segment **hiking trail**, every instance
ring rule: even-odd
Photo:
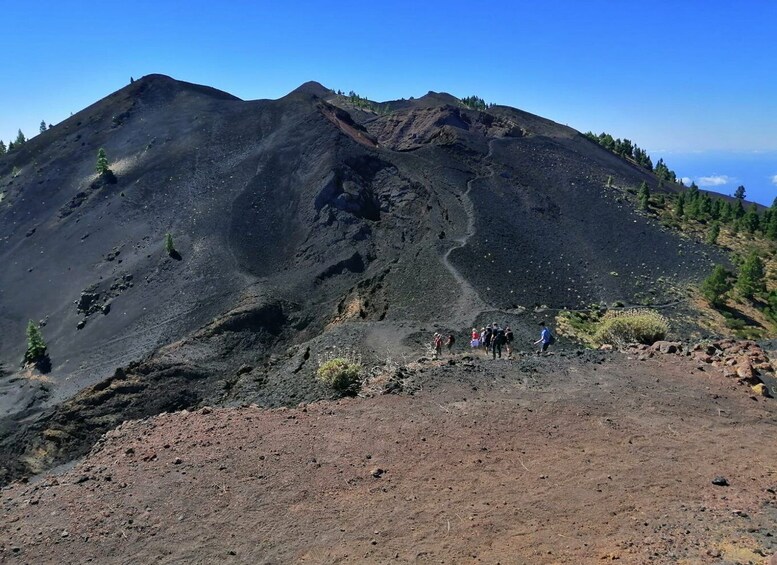
[[[489,309],[488,305],[480,296],[478,292],[450,261],[450,255],[454,250],[463,248],[475,234],[475,212],[473,203],[469,195],[475,182],[493,178],[495,173],[493,165],[489,163],[487,167],[488,173],[484,175],[476,175],[466,183],[466,189],[460,197],[460,201],[467,215],[467,229],[464,235],[454,238],[454,245],[447,250],[442,258],[442,263],[455,279],[461,290],[452,311],[449,322],[458,326],[467,326],[471,324],[480,312]],[[490,139],[488,143],[488,152],[485,157],[486,162],[492,157],[494,143],[498,139]]]

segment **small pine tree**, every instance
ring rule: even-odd
[[[4,155],[7,153],[7,149],[3,141],[1,139],[0,142],[0,156]]]
[[[676,218],[683,218],[685,214],[685,200],[684,193],[680,193],[676,200],[674,211]]]
[[[725,202],[720,206],[720,210],[719,217],[721,222],[725,224],[729,223],[733,220],[734,216],[733,208],[730,202]]]
[[[764,265],[756,250],[753,250],[745,259],[739,269],[736,285],[737,290],[741,296],[748,299],[752,299],[756,294],[765,291],[765,276]]]
[[[164,244],[167,255],[172,255],[176,252],[174,245],[173,239],[171,233],[165,233]]]
[[[743,185],[739,185],[741,186],[738,186],[734,194],[734,198],[735,198],[740,201],[744,199],[746,194],[745,188]]]
[[[705,241],[709,244],[716,244],[720,233],[720,226],[718,222],[713,222],[709,230]]]
[[[773,213],[770,217],[769,221],[766,227],[765,232],[766,237],[772,240],[777,240],[777,213]]]
[[[17,137],[13,145],[17,148],[24,144],[26,142],[26,138],[20,129],[18,131]]]
[[[760,220],[757,207],[755,204],[751,205],[746,213],[742,219],[743,223],[745,229],[748,233],[753,234],[759,229]]]
[[[44,133],[46,131],[47,127],[45,121],[42,120],[40,124],[40,130],[39,128],[40,133]]]
[[[644,180],[640,186],[638,193],[638,200],[640,209],[647,210],[649,206],[650,192],[647,184]]]
[[[14,142],[10,141],[9,142],[7,150],[8,153],[12,152],[15,149]]]
[[[98,174],[102,174],[106,173],[110,170],[108,165],[108,161],[105,150],[101,147],[98,151],[96,166],[96,170]]]
[[[737,200],[735,205],[733,205],[733,218],[737,220],[741,218],[745,215],[745,211],[741,200]]]
[[[44,360],[46,356],[47,347],[37,324],[36,325],[31,319],[28,323],[26,332],[27,336],[27,349],[24,356],[24,363],[37,363]]]
[[[725,303],[725,294],[729,292],[732,287],[732,283],[730,279],[730,273],[721,265],[716,265],[711,275],[702,282],[701,291],[703,295],[712,306],[719,306]]]

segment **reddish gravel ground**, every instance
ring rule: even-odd
[[[109,433],[85,460],[71,470],[3,490],[0,529],[0,561],[4,563],[582,563],[765,563],[777,548],[777,401],[749,396],[749,389],[723,377],[719,371],[673,355],[641,362],[616,353],[600,364],[559,357],[540,358],[536,363],[461,359],[454,365],[429,363],[413,377],[420,390],[414,395],[388,395],[312,404],[295,409],[265,410],[254,407],[176,413],[128,423]],[[712,485],[716,476],[724,476],[730,486]]]

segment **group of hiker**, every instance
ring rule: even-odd
[[[512,358],[513,350],[514,333],[507,323],[503,327],[495,322],[484,327],[479,332],[476,328],[472,328],[470,346],[474,349],[482,348],[486,355],[491,354],[493,359],[502,358],[502,349],[504,348],[508,359]],[[455,341],[454,334],[448,334],[447,339],[440,333],[435,333],[432,342],[436,357],[441,357],[444,344],[450,354]],[[541,322],[540,338],[532,344],[539,346],[538,353],[544,353],[555,342],[555,338],[548,328],[545,322]]]

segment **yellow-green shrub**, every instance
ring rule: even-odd
[[[318,380],[326,384],[332,388],[340,392],[346,392],[358,390],[360,384],[362,369],[361,364],[343,357],[337,357],[324,362],[319,367],[316,374]]]
[[[602,316],[592,340],[597,344],[611,344],[621,346],[631,343],[651,344],[666,337],[669,329],[668,319],[654,310],[640,309],[632,309],[621,311],[611,311]]]

